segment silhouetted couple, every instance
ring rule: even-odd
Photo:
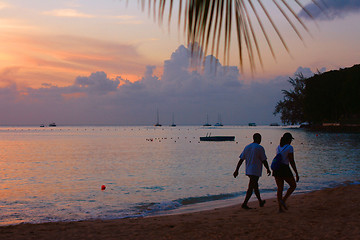
[[[249,178],[249,183],[248,188],[242,208],[247,209],[252,209],[247,204],[254,191],[259,203],[260,207],[264,207],[265,201],[261,199],[260,193],[258,185],[258,181],[262,174],[262,166],[264,165],[267,171],[268,177],[271,174],[264,148],[260,145],[261,141],[261,136],[258,132],[253,135],[253,143],[246,146],[240,156],[240,159],[233,175],[236,179],[239,173],[239,168],[245,160],[246,166],[246,174]],[[296,187],[296,183],[299,181],[299,177],[294,159],[294,148],[290,145],[293,139],[292,135],[289,133],[285,133],[280,141],[280,145],[277,147],[276,152],[281,154],[281,167],[277,170],[272,172],[277,186],[277,196],[279,207],[279,212],[283,212],[283,208],[287,210],[286,201]],[[283,198],[284,181],[289,184],[289,188]],[[291,165],[296,175],[296,181],[290,169],[289,164]]]

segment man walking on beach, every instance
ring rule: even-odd
[[[264,165],[267,170],[268,177],[271,173],[267,161],[267,157],[266,157],[264,148],[260,145],[261,141],[261,135],[258,133],[254,133],[253,138],[254,142],[246,146],[240,156],[240,159],[238,163],[235,171],[233,175],[235,179],[238,175],[240,166],[241,166],[244,160],[246,160],[246,174],[249,178],[249,183],[248,188],[245,199],[242,205],[242,208],[247,209],[251,209],[247,204],[254,191],[257,198],[259,202],[260,207],[263,207],[265,203],[265,200],[261,200],[260,193],[258,186],[258,181],[262,174],[262,165]]]

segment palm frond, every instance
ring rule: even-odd
[[[236,33],[239,53],[240,66],[242,69],[244,62],[244,53],[247,52],[247,57],[252,71],[255,70],[257,59],[259,60],[261,66],[263,65],[261,51],[258,39],[260,34],[264,37],[268,47],[274,59],[276,59],[276,55],[273,47],[271,43],[270,36],[266,30],[265,22],[269,23],[272,29],[287,52],[290,51],[284,38],[273,19],[269,9],[268,4],[272,3],[280,12],[284,17],[286,21],[302,41],[303,39],[302,34],[296,25],[300,25],[305,32],[309,32],[308,28],[295,12],[293,5],[299,6],[307,14],[312,17],[310,12],[306,10],[302,3],[298,0],[292,0],[293,4],[292,6],[289,0],[278,0],[266,1],[266,6],[263,0],[178,0],[178,19],[179,27],[182,22],[184,25],[184,31],[189,46],[191,46],[192,53],[199,54],[200,57],[205,56],[209,53],[218,57],[221,45],[223,48],[223,55],[225,64],[229,64],[230,50],[233,27]],[[171,21],[175,0],[140,0],[144,9],[146,1],[148,2],[149,12],[153,11],[154,18],[157,17],[157,21],[162,22],[166,13],[166,7],[169,6],[168,17],[169,25]],[[311,1],[322,10],[321,5],[315,0]],[[256,29],[255,25],[259,26]]]

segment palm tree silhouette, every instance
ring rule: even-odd
[[[303,10],[312,18],[311,14],[308,12],[299,0],[292,0],[293,4],[288,0],[193,0],[141,0],[142,8],[147,7],[149,11],[160,23],[163,22],[164,17],[168,12],[168,21],[171,21],[174,4],[178,3],[178,24],[184,23],[184,32],[186,36],[188,44],[191,47],[192,53],[199,57],[206,56],[208,52],[217,57],[219,57],[220,45],[223,45],[223,53],[225,65],[229,63],[230,49],[230,44],[233,26],[235,25],[235,33],[237,37],[240,65],[242,71],[245,55],[246,54],[252,71],[254,72],[257,60],[263,66],[261,51],[258,40],[259,35],[263,36],[274,59],[276,58],[274,49],[271,42],[267,29],[272,28],[275,32],[277,36],[277,40],[281,42],[285,49],[289,52],[288,47],[282,35],[272,17],[273,17],[269,10],[270,3],[274,5],[280,12],[299,38],[302,40],[301,31],[297,28],[301,27],[303,31],[310,32],[305,24],[297,15],[295,11],[295,6]],[[317,0],[311,0],[321,9],[323,9]],[[269,23],[271,27],[264,25]]]

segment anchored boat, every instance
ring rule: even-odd
[[[207,135],[204,137],[200,137],[200,141],[235,141],[235,136],[215,136]]]

